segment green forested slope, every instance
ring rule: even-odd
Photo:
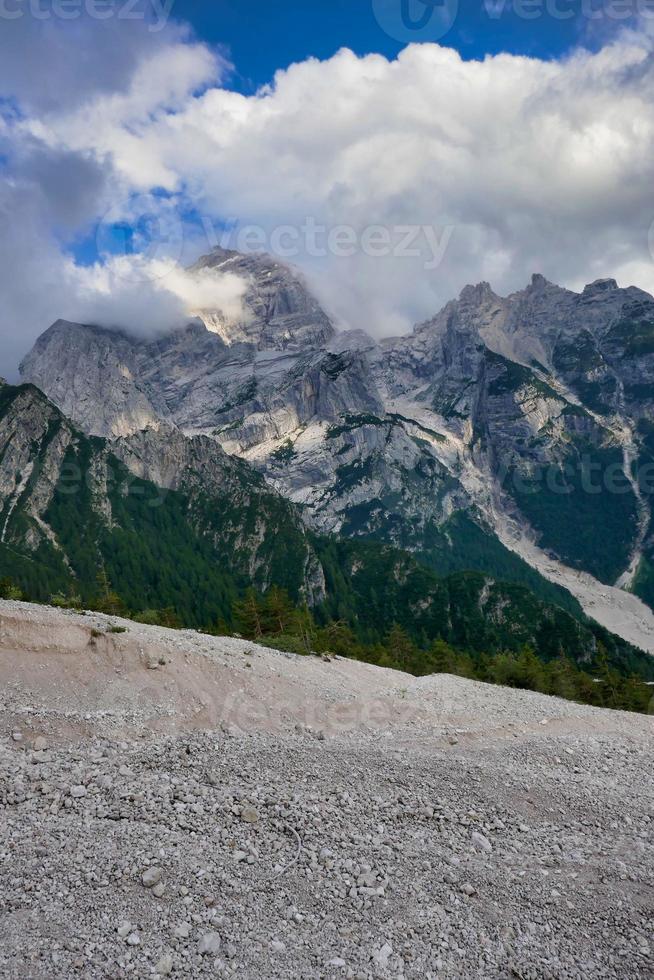
[[[518,651],[528,644],[544,662],[564,655],[580,664],[591,665],[603,654],[622,671],[652,671],[653,660],[584,618],[574,601],[563,590],[542,587],[548,602],[523,585],[483,572],[456,571],[441,576],[421,558],[373,541],[319,537],[306,531],[292,506],[267,488],[259,476],[225,463],[224,482],[217,481],[209,495],[191,480],[189,491],[163,491],[152,482],[135,478],[104,441],[83,436],[35,388],[3,389],[0,410],[0,577],[12,580],[30,598],[46,602],[56,593],[82,604],[138,613],[163,609],[170,620],[204,630],[234,627],[233,603],[251,587],[263,594],[276,586],[300,608],[310,593],[317,624],[344,623],[363,644],[381,643],[396,626],[402,628],[418,650],[426,651],[436,639],[475,654]],[[462,551],[461,561],[472,560],[485,543],[468,530],[469,552]],[[535,572],[526,581],[541,583]]]

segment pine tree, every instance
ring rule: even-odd
[[[525,646],[519,654],[516,664],[516,686],[524,689],[536,691],[545,691],[546,687],[545,677],[542,662],[539,661],[533,649],[529,646]]]
[[[109,615],[122,615],[126,613],[126,609],[125,604],[121,598],[113,589],[108,577],[106,570],[103,565],[96,578],[99,592],[99,600],[95,603],[97,610]]]
[[[321,651],[349,658],[358,658],[360,654],[360,644],[351,628],[341,619],[329,621],[323,628],[318,631],[317,642]]]
[[[456,674],[456,652],[444,640],[438,639],[433,644],[429,653],[429,664],[434,673],[443,673]]]
[[[598,672],[600,683],[598,686],[601,692],[602,702],[606,707],[617,708],[621,706],[620,692],[621,678],[619,674],[610,666],[606,649],[603,643],[599,642],[597,660]]]
[[[295,610],[286,591],[274,585],[265,596],[264,604],[263,627],[265,632],[281,634],[287,632],[292,625],[295,614]]]
[[[183,625],[180,617],[173,607],[167,607],[159,611],[160,622],[162,626],[174,629],[181,629]]]
[[[21,589],[16,586],[12,579],[8,577],[0,578],[0,599],[11,600],[20,600],[24,597]]]
[[[631,676],[623,681],[622,706],[624,709],[644,713],[654,714],[654,690],[645,683],[638,676]]]
[[[248,639],[259,639],[263,636],[262,613],[260,598],[251,586],[247,591],[243,599],[235,601],[232,606],[233,617],[238,630]]]
[[[386,647],[390,658],[399,669],[404,670],[409,670],[416,653],[414,645],[404,628],[397,624],[393,625],[386,641]]]
[[[577,696],[578,690],[576,674],[577,672],[569,659],[561,654],[555,660],[548,664],[546,669],[547,687],[547,693],[563,698],[573,700]]]
[[[306,603],[295,614],[293,628],[293,632],[297,632],[301,642],[301,646],[303,650],[308,656],[312,651],[316,632],[314,619]]]
[[[492,682],[504,686],[515,686],[516,674],[516,660],[512,654],[505,653],[501,653],[493,657],[490,666],[490,671]]]

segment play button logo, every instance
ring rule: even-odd
[[[443,38],[453,27],[458,15],[459,0],[372,0],[375,17],[383,31],[396,40],[404,42],[435,42]]]

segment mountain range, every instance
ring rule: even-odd
[[[472,589],[480,623],[498,620],[533,638],[553,616],[566,615],[596,636],[589,616],[631,644],[654,653],[654,529],[652,522],[654,423],[654,299],[643,291],[600,279],[576,294],[535,275],[526,290],[501,298],[485,283],[468,287],[432,319],[402,337],[375,341],[365,329],[339,331],[296,270],[266,255],[246,255],[217,248],[195,268],[234,273],[247,281],[243,316],[231,320],[219,310],[198,309],[185,327],[156,339],[59,319],[41,336],[20,367],[24,385],[0,389],[0,549],[12,548],[27,570],[35,555],[63,579],[90,577],[99,551],[121,581],[139,582],[137,551],[146,546],[165,550],[166,601],[179,590],[196,595],[196,619],[201,622],[214,588],[226,599],[249,581],[262,590],[277,583],[315,607],[347,607],[347,615],[365,619],[372,599],[355,584],[378,572],[377,593],[388,596],[388,608],[420,618],[420,589],[424,590],[429,628],[447,636],[461,575]],[[83,482],[83,493],[62,495],[62,478],[68,471]],[[120,537],[131,534],[132,570],[121,568]],[[189,570],[173,557],[183,538],[189,553]],[[528,628],[518,607],[540,609]],[[221,580],[206,588],[204,564]]]

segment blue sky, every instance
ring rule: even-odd
[[[190,22],[202,39],[227,46],[236,70],[230,84],[238,90],[249,92],[270,81],[276,70],[311,56],[323,59],[331,57],[339,48],[346,46],[361,55],[376,52],[394,59],[407,42],[390,36],[381,26],[375,14],[374,0],[210,0],[176,0],[172,15]],[[548,59],[559,57],[582,41],[589,47],[597,47],[606,32],[593,32],[593,24],[581,11],[600,8],[604,0],[558,0],[558,6],[544,0],[539,10],[537,0],[532,11],[540,16],[525,18],[517,13],[522,9],[529,13],[529,0],[523,8],[514,8],[511,0],[460,0],[453,28],[435,38],[433,30],[416,31],[416,41],[439,40],[442,44],[456,48],[466,59],[504,52]],[[415,16],[419,16],[424,7],[420,0],[412,0],[416,5]],[[389,6],[399,8],[402,0],[388,0]]]

